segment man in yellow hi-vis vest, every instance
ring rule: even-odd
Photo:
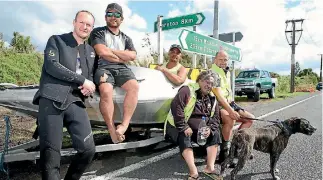
[[[181,153],[189,169],[189,179],[198,179],[199,174],[196,166],[194,162],[194,156],[192,146],[192,141],[200,144],[201,146],[206,148],[207,154],[207,164],[204,169],[203,173],[213,178],[217,177],[214,166],[217,154],[217,147],[221,142],[221,133],[219,129],[220,120],[219,113],[219,107],[215,97],[211,91],[214,86],[217,86],[219,78],[210,70],[201,72],[197,78],[197,83],[190,83],[181,87],[177,94],[172,101],[170,110],[165,122],[165,138],[178,145]],[[198,132],[200,124],[204,118],[207,126],[207,132],[203,133],[206,140],[202,145],[198,138]]]
[[[221,80],[220,87],[213,88],[212,92],[215,94],[220,104],[220,110],[222,125],[223,123],[222,129],[223,141],[219,157],[219,162],[221,162],[228,156],[230,147],[230,137],[232,133],[232,130],[236,121],[242,123],[238,129],[244,128],[248,128],[252,125],[253,121],[242,117],[252,118],[256,117],[250,113],[246,111],[235,103],[233,98],[235,93],[231,91],[231,82],[230,73],[228,70],[228,55],[223,49],[217,52],[211,69],[218,74]]]

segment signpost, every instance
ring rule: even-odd
[[[215,56],[216,52],[217,52],[222,49],[226,51],[228,53],[229,59],[229,60],[241,62],[241,50],[238,48],[232,45],[216,39],[197,33],[196,32],[183,29],[180,34],[179,37],[179,41],[183,49],[184,50],[204,55]]]
[[[162,20],[162,30],[167,30],[181,28],[191,26],[198,25],[202,24],[205,19],[205,16],[201,13],[195,13],[197,14],[192,14],[181,16],[171,18]],[[158,30],[157,22],[155,22],[154,25],[154,32],[157,32]]]
[[[233,42],[238,42],[242,40],[243,36],[241,32],[231,32],[229,33],[225,33],[219,34],[219,40],[226,42],[235,43]]]

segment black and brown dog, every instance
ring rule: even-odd
[[[286,147],[289,139],[292,134],[298,133],[302,133],[307,135],[311,135],[317,130],[310,123],[309,121],[303,118],[293,117],[284,121],[279,121],[274,124],[259,128],[250,128],[242,129],[238,131],[234,134],[231,145],[230,154],[221,165],[221,174],[222,176],[228,164],[232,162],[235,157],[239,159],[236,166],[231,172],[231,180],[235,180],[237,174],[244,166],[246,162],[249,158],[253,149],[266,153],[270,153],[270,172],[274,180],[279,180],[280,178],[275,174],[277,170],[276,167],[277,162],[281,154]]]

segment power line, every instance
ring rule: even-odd
[[[304,24],[304,28],[306,32],[306,33],[310,38],[312,42],[315,46],[319,47],[315,41],[313,40],[312,36],[309,32],[307,28],[306,24]]]

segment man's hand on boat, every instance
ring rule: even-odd
[[[81,91],[84,96],[88,96],[92,95],[95,91],[95,84],[91,81],[87,79],[86,78],[82,86],[81,86],[78,88],[82,90]]]
[[[160,71],[162,72],[166,69],[160,65],[157,65],[155,68],[155,69]]]

